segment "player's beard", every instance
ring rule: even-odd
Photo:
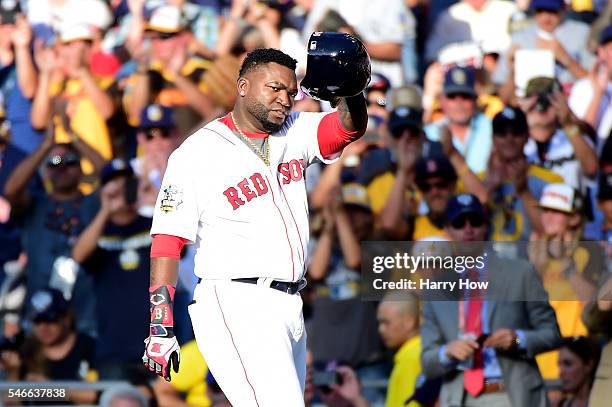
[[[247,107],[249,113],[259,121],[265,131],[269,133],[275,133],[279,131],[282,127],[286,118],[281,124],[277,123],[271,122],[268,118],[271,111],[258,101],[254,101],[252,105]]]

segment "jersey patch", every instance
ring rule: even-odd
[[[165,213],[168,213],[178,209],[178,208],[182,203],[182,190],[175,185],[170,185],[163,187],[163,196],[160,203],[160,210]]]

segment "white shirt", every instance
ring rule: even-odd
[[[509,47],[511,39],[509,29],[511,17],[519,10],[514,2],[498,0],[488,0],[479,11],[466,2],[461,1],[453,5],[438,17],[434,30],[427,43],[426,56],[428,60],[436,60],[439,52],[443,47],[454,42],[471,41],[480,44],[493,41],[500,50],[504,50]]]
[[[588,179],[584,176],[580,162],[577,158],[572,145],[564,131],[559,128],[553,135],[550,140],[550,144],[544,160],[540,159],[537,149],[537,144],[533,139],[529,139],[524,148],[524,152],[527,158],[528,162],[539,165],[556,173],[563,177],[565,183],[575,188],[584,193]],[[587,136],[581,136],[591,147],[593,144]]]
[[[572,88],[568,103],[573,113],[583,120],[594,95],[594,91],[592,81],[587,77],[578,80]],[[609,82],[607,89],[602,98],[597,116],[597,122],[598,146],[602,146],[605,140],[609,135],[612,128],[612,82]]]
[[[307,197],[304,176],[304,169],[317,159],[326,163],[334,161],[322,159],[317,138],[317,128],[325,113],[292,113],[281,130],[269,136],[270,168],[258,156],[224,124],[217,120],[210,123],[192,135],[171,155],[155,209],[151,234],[164,234],[182,237],[196,244],[195,274],[204,279],[217,279],[267,277],[285,281],[297,281],[305,274],[309,230]]]

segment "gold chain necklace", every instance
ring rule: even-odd
[[[231,113],[231,117],[234,125],[241,139],[261,158],[268,167],[270,165],[269,152],[269,145],[267,140],[264,140],[262,147],[263,147],[263,151],[245,135],[238,125],[234,117],[233,111]]]

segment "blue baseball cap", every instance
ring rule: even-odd
[[[564,0],[532,0],[530,6],[532,10],[542,9],[547,10],[552,10],[557,11],[563,9],[565,6]]]
[[[129,162],[122,159],[117,158],[110,161],[102,168],[100,175],[100,179],[101,185],[104,185],[116,177],[123,175],[129,176],[134,174],[133,170]]]
[[[447,219],[447,223],[451,223],[460,216],[469,213],[478,215],[484,218],[484,210],[482,205],[475,195],[467,193],[463,193],[452,197],[448,202],[446,211]]]
[[[465,94],[476,98],[475,85],[475,75],[473,67],[465,67],[455,66],[448,71],[445,75],[444,82],[443,91],[445,95],[454,94]]]
[[[50,321],[56,321],[61,317],[66,314],[69,309],[69,305],[60,290],[49,288],[44,288],[34,293],[31,298],[30,302],[32,311],[31,312],[31,320],[35,322]]]
[[[173,118],[173,112],[171,108],[157,104],[148,105],[142,112],[140,119],[139,129],[162,128],[173,128],[176,126]]]
[[[602,30],[602,31],[599,38],[599,45],[604,45],[611,41],[612,41],[612,24],[607,26]]]

